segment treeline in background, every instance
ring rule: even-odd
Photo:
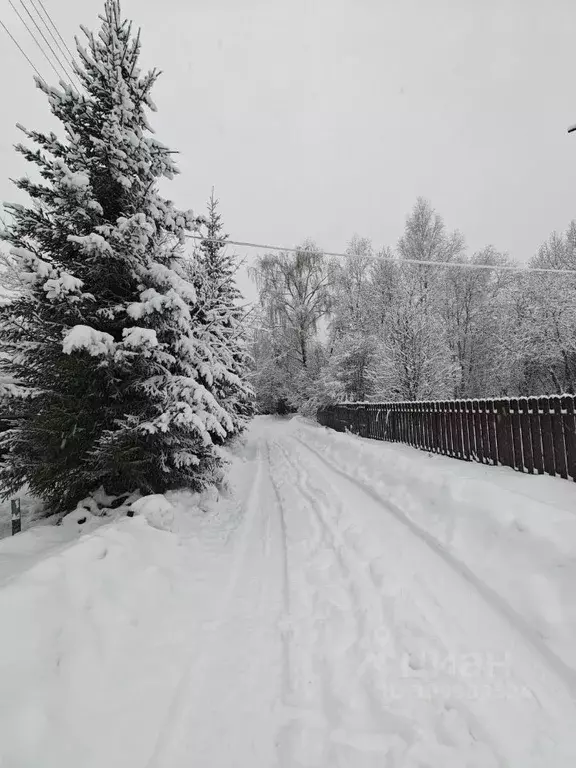
[[[426,200],[418,198],[396,247],[376,251],[369,239],[354,235],[343,259],[328,258],[316,244],[307,240],[296,251],[261,256],[252,271],[259,291],[259,303],[252,317],[253,381],[260,413],[298,411],[313,414],[319,406],[338,401],[401,401],[574,393],[576,382],[576,276],[564,271],[541,273],[532,269],[576,270],[576,221],[563,234],[553,233],[534,255],[525,269],[510,270],[517,264],[507,255],[490,246],[470,254],[461,233],[447,231],[443,219]],[[474,264],[493,265],[493,269],[461,267]]]

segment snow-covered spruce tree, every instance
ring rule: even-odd
[[[194,286],[182,276],[181,251],[185,230],[197,228],[198,221],[158,195],[157,180],[177,173],[170,151],[152,136],[145,109],[155,109],[149,93],[159,73],[141,74],[138,65],[141,35],[132,36],[131,24],[121,19],[118,0],[106,0],[101,29],[96,36],[83,29],[89,41],[87,50],[77,43],[81,63],[78,72],[84,87],[82,95],[62,83],[58,89],[36,80],[64,128],[65,138],[23,129],[36,148],[19,145],[16,150],[39,169],[41,181],[24,178],[15,183],[34,200],[30,207],[11,205],[13,222],[3,234],[32,289],[0,310],[2,348],[0,375],[10,376],[34,396],[21,403],[12,429],[3,435],[0,453],[7,457],[0,469],[0,485],[8,496],[26,482],[55,509],[65,510],[101,484],[112,494],[140,488],[145,494],[182,486],[201,487],[219,467],[210,435],[225,437],[234,424],[210,390],[212,350],[206,348],[206,337],[192,324],[190,308],[196,301]]]
[[[193,279],[197,293],[197,308],[193,314],[202,313],[201,325],[212,337],[210,345],[215,351],[215,362],[212,373],[214,394],[233,420],[232,429],[227,431],[229,437],[242,431],[253,414],[253,393],[247,384],[246,379],[250,365],[245,324],[245,311],[241,305],[242,296],[236,284],[237,265],[234,257],[227,248],[228,235],[224,233],[221,215],[218,210],[219,202],[212,191],[208,204],[208,214],[205,229],[205,238],[201,242],[196,254]]]

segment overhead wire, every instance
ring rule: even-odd
[[[55,73],[59,80],[61,76],[54,64],[37,38],[17,9],[12,2],[12,0],[8,0],[10,5],[30,35]]]
[[[61,62],[58,56],[55,52],[51,44],[44,34],[44,33],[30,12],[27,6],[25,5],[24,0],[20,0],[20,4],[24,9],[44,41],[50,50],[54,58],[60,67],[64,75],[64,80],[68,80],[71,86],[76,89],[76,86],[72,82],[69,74],[66,69]]]
[[[48,12],[42,0],[30,0],[32,6],[38,16],[42,21],[61,54],[63,59],[68,65],[72,74],[80,85],[82,85],[76,70],[77,67],[74,56],[68,47],[57,26]],[[63,49],[54,33],[54,30],[66,49],[67,54]],[[42,10],[42,14],[35,3],[38,2]],[[49,27],[46,18],[50,24]]]
[[[38,1],[44,12],[66,49],[72,61],[74,61],[74,54],[70,50],[65,40],[62,36],[58,28],[50,15],[47,10],[42,0],[38,0]]]
[[[44,82],[46,81],[41,74],[38,69],[12,34],[5,24],[0,19],[0,24],[11,39],[32,68],[36,73],[39,78]]]
[[[400,259],[392,256],[370,254],[365,256],[371,260],[384,261],[399,264],[411,264],[451,268],[478,269],[495,271],[500,270],[520,273],[531,272],[536,273],[569,274],[576,275],[576,269],[536,267],[519,265],[507,265],[443,261],[404,258]],[[295,253],[301,253],[306,249],[253,243],[242,241],[226,240],[225,244],[258,249],[268,251]],[[212,238],[199,235],[187,235],[190,239],[208,242],[222,242],[222,238]],[[351,254],[347,253],[331,252],[318,249],[323,255],[338,258],[348,258]]]

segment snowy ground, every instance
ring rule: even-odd
[[[572,768],[576,763],[576,611],[573,586],[576,578],[576,487],[567,481],[531,477],[427,455],[419,451],[339,435],[303,421],[258,418],[230,466],[230,490],[219,496],[181,494],[138,501],[138,516],[110,521],[74,514],[60,526],[43,526],[0,543],[0,767],[5,768],[185,768],[299,768],[305,766],[371,768]]]

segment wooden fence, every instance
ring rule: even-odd
[[[318,422],[339,431],[349,431],[364,437],[409,444],[427,451],[465,460],[508,466],[520,471],[553,475],[576,480],[576,429],[574,396],[553,396],[511,399],[382,403],[348,403],[325,407],[318,412]]]

